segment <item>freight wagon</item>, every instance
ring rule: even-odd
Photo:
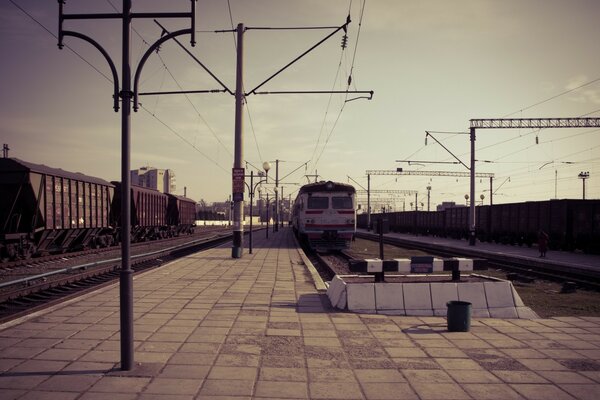
[[[476,207],[476,235],[479,240],[515,245],[531,245],[536,243],[539,230],[544,230],[549,236],[549,245],[551,249],[571,250],[580,250],[592,253],[600,253],[600,200],[554,200],[490,205]],[[389,221],[389,226],[391,231],[464,239],[468,238],[469,207],[455,207],[440,211],[429,212],[423,211],[393,212],[384,215]],[[359,227],[366,228],[367,214],[360,214],[357,219]],[[372,214],[372,221],[379,218],[380,214]]]

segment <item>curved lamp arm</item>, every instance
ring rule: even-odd
[[[113,95],[114,103],[113,107],[115,112],[119,112],[119,80],[116,68],[112,60],[108,54],[100,44],[91,38],[85,35],[78,32],[72,31],[66,31],[62,30],[61,33],[61,40],[59,44],[59,48],[63,48],[62,39],[63,36],[70,36],[78,38],[88,42],[94,46],[104,57],[108,63],[110,67],[112,73],[113,79],[114,93]]]
[[[139,80],[141,73],[142,68],[149,57],[161,44],[171,39],[188,33],[194,35],[194,29],[184,29],[167,34],[159,39],[151,46],[150,46],[141,59],[138,65],[135,73],[133,91],[133,95],[134,99],[133,106],[135,112],[137,112],[139,107],[138,104],[138,86]]]

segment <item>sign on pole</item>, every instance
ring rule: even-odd
[[[245,168],[232,168],[232,185],[233,201],[243,201],[243,196],[245,189],[244,179],[245,175]]]

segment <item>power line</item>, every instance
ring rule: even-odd
[[[218,142],[227,152],[231,156],[233,156],[229,149],[224,145],[215,132],[205,119],[191,100],[188,95],[184,93],[185,98],[195,111],[199,117],[215,138]],[[179,83],[170,70],[162,57],[158,52],[158,56],[164,67],[171,77],[180,90],[183,90],[183,87]]]
[[[58,37],[40,22],[28,12],[23,8],[12,0],[9,0],[12,4],[26,15],[38,25],[42,28],[53,37],[58,40]],[[110,78],[88,61],[76,51],[68,45],[63,45],[66,47],[87,64],[107,80],[111,83],[113,83],[112,79]]]
[[[559,97],[579,89],[586,86],[590,85],[596,82],[600,81],[600,78],[597,78],[593,80],[585,83],[576,87],[565,91],[556,95],[550,97],[544,100],[538,102],[519,110],[506,115],[500,118],[504,118],[529,109],[542,104]]]
[[[214,160],[204,153],[199,149],[191,142],[176,131],[162,120],[154,113],[150,112],[147,108],[140,104],[140,107],[155,119],[161,124],[174,134],[187,144],[189,145],[204,157],[211,162],[221,169],[227,174],[232,173],[225,168],[221,166],[218,162]]]

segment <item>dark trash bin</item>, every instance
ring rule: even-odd
[[[448,331],[453,332],[468,332],[470,328],[471,316],[471,303],[463,301],[448,301],[447,304],[447,325]]]

